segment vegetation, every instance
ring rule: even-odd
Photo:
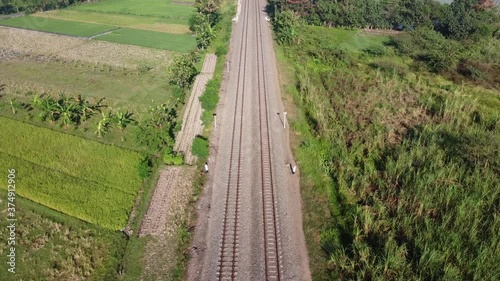
[[[0,271],[0,279],[5,281],[12,280],[36,280],[43,276],[44,280],[117,280],[117,270],[125,247],[125,239],[121,233],[97,227],[22,198],[16,196],[16,217],[18,221],[16,225],[16,257],[22,257],[22,262],[16,263],[16,273],[12,274],[6,270]],[[0,223],[0,244],[7,245],[6,239],[9,235],[7,226],[9,222],[3,219]],[[0,214],[5,217],[7,209],[3,208]],[[2,194],[2,199],[6,198]]]
[[[102,24],[148,30],[171,33],[182,34],[189,33],[189,29],[185,20],[155,17],[147,16],[149,17],[126,14],[105,14],[104,17],[102,12],[90,12],[72,9],[64,9],[60,10],[56,10],[47,12],[32,14],[32,16],[38,17],[42,17],[81,22]]]
[[[0,25],[22,28],[39,31],[42,31],[75,36],[89,37],[98,34],[109,31],[115,28],[115,27],[107,25],[86,23],[44,18],[27,16],[21,17],[0,20]]]
[[[365,0],[344,0],[338,1],[320,0],[316,1],[311,5],[307,5],[305,1],[270,0],[269,5],[270,12],[274,15],[284,10],[291,10],[301,15],[310,24],[315,25],[362,28],[384,28],[411,29],[419,27],[433,27],[447,37],[461,40],[481,36],[491,35],[498,27],[497,23],[499,18],[491,0],[455,0],[449,5],[445,5],[433,0],[383,0],[379,1]]]
[[[176,34],[128,28],[121,28],[109,34],[103,35],[95,38],[98,40],[113,42],[117,43],[134,45],[152,48],[170,50],[178,52],[188,52],[194,50],[196,46],[196,42],[192,36],[187,34]]]
[[[199,97],[203,111],[201,118],[204,125],[210,124],[213,118],[213,115],[216,109],[219,99],[219,95],[218,95],[221,84],[221,81],[219,77],[212,79],[207,83],[204,93]]]
[[[195,32],[198,48],[202,50],[207,48],[215,37],[216,31],[214,28],[217,24],[221,18],[220,5],[221,5],[220,0],[196,0],[195,5],[197,12],[196,14],[192,15],[189,21],[190,30]]]
[[[201,160],[203,161],[207,159],[208,159],[209,153],[209,146],[208,139],[202,136],[198,135],[193,141],[192,150],[192,154],[196,156]]]
[[[8,14],[22,12],[32,13],[38,11],[43,11],[57,9],[67,7],[73,4],[80,2],[82,0],[47,0],[43,1],[39,0],[2,0],[0,3],[0,14]]]
[[[0,128],[5,134],[0,146],[0,152],[2,156],[2,168],[15,163],[15,168],[19,170],[22,175],[19,180],[18,194],[22,196],[73,216],[115,230],[124,227],[141,182],[135,167],[141,160],[140,154],[115,147],[106,145],[27,124],[1,117]]]
[[[299,43],[281,47],[280,56],[284,71],[289,70],[285,90],[290,93],[298,107],[296,115],[291,113],[291,126],[295,132],[294,149],[301,172],[302,194],[305,206],[305,232],[310,255],[313,280],[494,280],[499,272],[492,260],[497,260],[500,223],[496,214],[500,195],[497,187],[500,183],[498,151],[498,110],[500,103],[497,91],[467,83],[458,85],[428,72],[432,70],[447,76],[446,69],[433,68],[431,64],[418,67],[421,54],[405,53],[405,47],[417,42],[429,42],[429,50],[422,47],[407,48],[413,52],[426,52],[455,44],[441,35],[422,29],[395,37],[393,47],[381,44],[388,38],[376,38],[372,35],[361,45],[347,45],[363,35],[358,31],[302,26],[298,29]],[[500,51],[494,38],[484,38],[495,53]],[[477,51],[475,59],[486,60],[485,52]],[[447,55],[442,50],[435,55]]]
[[[185,89],[189,88],[194,81],[198,72],[195,64],[199,59],[198,53],[192,53],[190,54],[180,55],[175,58],[173,63],[171,67],[167,71],[167,77],[171,85],[175,85],[181,88]]]
[[[132,15],[148,17],[155,17],[180,20],[175,23],[187,24],[187,21],[194,11],[193,7],[188,5],[180,5],[172,4],[171,1],[157,0],[148,0],[146,6],[143,1],[131,0],[108,0],[106,1],[100,1],[87,5],[80,5],[72,7],[71,9],[79,11],[102,13],[103,14],[115,14]],[[189,0],[185,2],[195,2]]]

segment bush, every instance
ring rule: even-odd
[[[368,54],[368,55],[375,56],[382,56],[386,54],[386,49],[384,46],[380,45],[372,45],[362,51]]]
[[[163,159],[165,164],[168,165],[181,165],[184,163],[184,159],[183,155],[174,151],[169,150],[165,150]]]
[[[220,86],[220,79],[214,78],[207,83],[206,88],[202,96],[199,97],[203,109],[208,111],[212,111],[215,110],[219,99],[219,95],[218,94]]]
[[[372,67],[388,73],[396,74],[402,77],[406,75],[408,72],[408,68],[406,65],[402,65],[390,59],[385,59],[381,58],[374,61],[369,65]]]
[[[194,54],[185,54],[179,56],[175,58],[173,63],[167,73],[167,77],[170,84],[179,86],[181,88],[188,88],[193,83],[195,78],[198,73],[195,64],[197,60],[197,56]]]
[[[149,155],[144,155],[142,160],[141,161],[137,166],[137,170],[139,175],[142,179],[145,179],[149,177],[152,171],[153,163]]]
[[[209,144],[208,139],[202,136],[198,135],[197,135],[193,141],[192,150],[192,154],[198,157],[199,159],[204,160],[208,158],[209,154]]]
[[[279,13],[275,16],[272,22],[275,33],[277,38],[276,38],[279,44],[288,45],[295,41],[298,35],[297,28],[299,24],[299,20],[297,15],[292,11],[288,10]]]
[[[221,56],[226,55],[228,51],[226,46],[218,46],[216,49],[215,53],[218,57]]]

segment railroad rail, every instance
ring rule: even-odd
[[[244,117],[245,86],[249,39],[252,44],[256,43],[257,61],[257,76],[260,154],[261,191],[263,239],[264,245],[265,276],[266,280],[283,280],[281,256],[282,258],[279,235],[278,212],[277,199],[273,174],[270,132],[268,108],[268,94],[264,69],[262,26],[262,16],[259,7],[259,0],[245,0],[242,21],[243,25],[243,39],[240,45],[240,61],[241,65],[238,70],[236,101],[234,107],[234,118],[232,126],[232,133],[228,181],[224,207],[224,218],[217,273],[218,280],[236,280],[238,273],[239,226],[238,222],[240,209],[240,183],[242,152],[242,132]],[[251,16],[255,16],[256,24],[255,41],[252,41],[248,33],[250,2],[252,2],[255,10]]]

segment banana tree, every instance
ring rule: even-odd
[[[11,108],[13,114],[16,114],[18,109],[19,109],[19,105],[17,101],[14,99],[9,99],[9,101],[8,101]]]
[[[62,120],[62,124],[66,126],[77,124],[79,120],[78,115],[77,106],[73,104],[70,104],[67,103],[63,104],[58,104],[58,108],[60,115],[60,119]]]
[[[47,118],[51,121],[56,121],[59,117],[58,104],[52,99],[53,98],[40,96],[41,97],[35,96],[34,101],[34,107],[41,111],[40,112],[39,116],[40,120],[46,120]]]
[[[87,99],[81,97],[81,95],[79,95],[76,100],[78,104],[78,110],[81,117],[81,120],[84,121],[91,117],[94,113],[96,109]]]
[[[124,112],[117,112],[114,117],[114,121],[116,122],[118,127],[121,130],[125,129],[130,123],[135,122],[134,118],[133,120],[132,117],[133,113],[129,113],[128,111]]]
[[[98,137],[101,137],[108,132],[109,132],[110,116],[109,118],[110,114],[109,113],[105,114],[104,112],[101,112],[102,116],[102,118],[99,122],[96,130],[95,133]]]

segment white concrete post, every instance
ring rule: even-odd
[[[214,127],[216,130],[217,126],[217,114],[215,113],[213,114],[214,120]]]
[[[287,112],[283,112],[284,116],[283,121],[283,126],[285,130],[286,127],[286,116]]]

